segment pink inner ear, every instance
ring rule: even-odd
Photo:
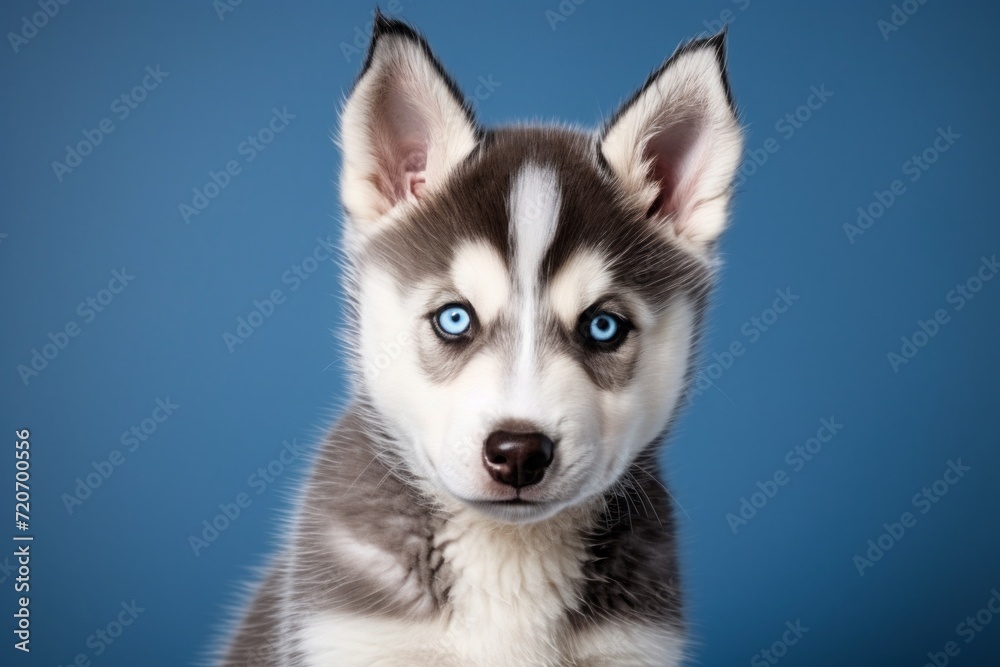
[[[386,139],[378,146],[379,156],[379,169],[374,175],[380,191],[385,198],[385,207],[382,213],[386,212],[397,204],[412,196],[418,198],[422,196],[425,186],[427,155],[425,144],[417,139],[406,139],[383,135]]]
[[[372,139],[377,155],[378,168],[377,177],[379,188],[385,198],[385,212],[408,198],[419,198],[425,193],[428,150],[428,121],[419,105],[407,94],[405,86],[401,88],[394,87],[384,96],[382,113],[373,118]]]
[[[425,179],[416,176],[412,176],[410,182],[410,192],[414,197],[418,199],[422,198],[425,192]]]
[[[701,125],[695,117],[674,122],[650,138],[645,146],[644,157],[652,162],[650,176],[658,187],[659,193],[647,213],[648,217],[664,217],[678,213],[686,206],[690,204],[691,184],[696,180],[698,167],[697,154],[698,143],[701,136]]]
[[[426,184],[426,151],[421,147],[412,150],[409,154],[405,156],[401,163],[401,180],[405,188],[405,193],[419,199],[423,196]]]

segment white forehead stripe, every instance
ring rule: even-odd
[[[527,163],[516,177],[510,197],[511,232],[516,250],[515,263],[519,286],[524,297],[534,293],[540,264],[553,239],[557,225],[561,200],[557,174],[551,169]]]
[[[519,299],[518,325],[519,339],[514,367],[513,394],[511,400],[514,411],[527,414],[533,406],[534,396],[532,389],[537,383],[538,325],[537,301],[540,296],[538,282],[541,263],[554,237],[558,221],[561,199],[557,174],[551,169],[527,163],[517,175],[510,196],[511,225],[510,231],[515,249],[514,265]]]

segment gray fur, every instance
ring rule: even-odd
[[[226,667],[274,666],[293,667],[302,664],[289,638],[297,618],[307,613],[338,609],[366,615],[417,619],[448,612],[448,593],[452,576],[434,540],[435,531],[448,517],[414,487],[378,441],[378,429],[369,422],[364,405],[359,402],[348,411],[320,449],[302,501],[303,510],[295,541],[277,556],[222,664]],[[585,566],[586,584],[578,591],[579,607],[566,611],[567,634],[616,620],[631,621],[639,619],[682,627],[680,586],[675,549],[673,512],[666,489],[660,482],[654,442],[647,455],[639,457],[619,484],[607,492],[595,511],[595,520],[586,531],[590,554]],[[326,538],[331,526],[345,527],[396,555],[412,580],[419,582],[419,598],[395,596],[396,587],[366,577],[365,563],[342,563]]]

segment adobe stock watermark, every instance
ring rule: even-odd
[[[825,84],[810,86],[810,93],[803,103],[777,120],[774,125],[775,130],[785,142],[791,140],[794,136],[835,94],[827,89]],[[747,150],[746,158],[741,165],[734,185],[738,188],[743,186],[749,178],[756,174],[782,146],[781,142],[773,136],[768,138],[758,148]]]
[[[216,14],[220,22],[224,22],[225,18],[234,11],[241,5],[243,0],[213,0],[212,7]]]
[[[77,653],[69,662],[65,663],[65,667],[90,667],[93,659],[101,656],[122,636],[127,628],[133,625],[146,608],[138,606],[136,599],[129,601],[123,601],[119,604],[120,609],[116,612],[111,621],[100,627],[87,637],[85,644],[90,651]],[[64,667],[62,663],[57,667]]]
[[[363,377],[370,382],[375,380],[400,357],[404,349],[413,343],[414,339],[410,332],[403,330],[390,340],[380,342],[378,352],[364,362],[363,369]]]
[[[798,643],[810,629],[802,625],[801,619],[797,619],[794,623],[790,621],[786,622],[784,631],[779,639],[774,642],[767,648],[763,649],[750,658],[751,667],[765,667],[776,664],[788,654],[789,649]]]
[[[718,19],[712,19],[704,20],[703,24],[709,33],[716,34],[723,30],[726,26],[731,25],[737,19],[737,12],[728,7],[721,10]],[[751,0],[731,0],[731,4],[740,12],[747,10],[751,4]]]
[[[1000,616],[1000,592],[996,587],[990,590],[990,596],[982,608],[973,615],[969,615],[956,625],[955,632],[963,641],[966,645],[970,643],[992,623],[994,619]],[[945,667],[951,663],[951,659],[960,655],[962,647],[957,641],[947,641],[941,651],[927,652],[927,660],[922,667]]]
[[[744,322],[740,328],[740,332],[744,338],[734,340],[720,352],[712,352],[712,362],[702,370],[696,372],[695,382],[691,390],[691,397],[698,397],[734,366],[737,360],[745,354],[749,346],[757,342],[765,332],[769,331],[778,321],[799,299],[800,295],[795,294],[788,288],[775,290],[776,297],[771,305]]]
[[[356,56],[365,55],[373,33],[376,10],[372,9],[370,13],[370,20],[362,25],[356,25],[353,30],[353,36],[350,42],[340,41],[339,48],[348,64]],[[382,13],[391,18],[397,18],[404,10],[403,0],[391,0],[382,8]]]
[[[5,556],[2,562],[0,562],[0,585],[4,584],[7,580],[17,572],[17,568],[12,564],[9,556]]]
[[[21,48],[29,43],[60,11],[62,6],[69,4],[70,0],[38,0],[37,5],[39,10],[29,15],[22,16],[18,32],[9,31],[7,37],[15,55],[19,53]]]
[[[195,556],[199,556],[207,549],[252,505],[254,498],[262,494],[284,473],[288,466],[309,453],[308,448],[300,445],[294,438],[291,442],[283,440],[280,452],[276,457],[249,475],[246,481],[247,489],[236,494],[231,501],[219,503],[217,514],[202,521],[198,531],[188,535],[188,544]]]
[[[887,190],[873,190],[873,200],[857,209],[858,216],[855,224],[843,223],[843,229],[849,242],[853,245],[856,239],[870,229],[907,190],[907,184],[901,179],[894,179],[889,185]],[[938,161],[941,155],[949,150],[961,136],[953,131],[951,125],[946,128],[937,127],[937,135],[929,145],[919,153],[913,155],[901,165],[902,173],[910,183],[915,183]]]
[[[192,218],[199,216],[231,183],[233,178],[242,173],[244,165],[253,162],[297,116],[288,112],[287,107],[280,109],[272,108],[272,115],[265,125],[239,143],[235,150],[242,160],[236,158],[228,160],[220,171],[209,170],[208,179],[202,186],[193,188],[191,201],[178,203],[179,212],[186,225],[191,223]]]
[[[560,23],[567,21],[575,12],[580,5],[584,4],[585,0],[560,0],[554,8],[547,9],[543,14],[552,31],[556,31]]]
[[[15,368],[24,386],[28,386],[32,379],[39,376],[68,346],[72,339],[80,335],[85,325],[92,323],[136,277],[123,267],[119,270],[112,270],[107,286],[97,291],[93,296],[89,296],[79,303],[75,311],[80,320],[70,319],[54,333],[50,331],[47,335],[48,340],[39,347],[32,348],[27,363],[21,363]]]
[[[893,350],[886,353],[887,360],[894,373],[898,373],[902,367],[910,362],[940,331],[943,326],[951,322],[952,314],[961,311],[1000,271],[1000,264],[995,253],[990,257],[981,257],[979,266],[974,274],[948,291],[945,296],[945,302],[951,306],[951,310],[944,307],[936,309],[927,320],[916,320],[916,327],[912,334],[900,338],[901,344],[898,351]]]
[[[96,147],[103,143],[106,137],[116,130],[115,117],[120,122],[126,120],[138,107],[171,73],[162,70],[158,63],[156,66],[146,66],[145,74],[138,84],[112,100],[109,109],[112,115],[102,118],[93,129],[84,128],[81,132],[83,138],[74,144],[65,146],[65,155],[62,162],[55,160],[50,163],[58,182],[63,182],[64,178],[82,164],[83,160],[94,152]]]
[[[843,424],[837,422],[836,417],[822,418],[816,434],[788,451],[784,457],[786,467],[780,467],[762,481],[756,483],[757,490],[746,496],[741,497],[739,506],[735,513],[731,512],[725,515],[726,522],[733,534],[737,534],[739,529],[745,526],[776,497],[780,490],[790,482],[794,474],[799,472],[811,461],[819,455],[825,445],[832,441],[836,435],[844,428]]]
[[[63,492],[61,499],[68,514],[72,515],[99,488],[104,485],[127,460],[127,455],[137,452],[180,407],[168,397],[154,400],[154,407],[150,414],[121,433],[119,441],[123,449],[112,449],[105,458],[91,462],[90,469],[86,474],[75,479],[75,485],[71,492]]]
[[[492,74],[484,76],[481,75],[477,77],[477,81],[475,86],[472,90],[469,100],[474,107],[490,98],[497,88],[501,87],[503,82],[495,81]]]
[[[879,18],[876,22],[876,26],[879,30],[882,36],[884,41],[888,42],[890,36],[904,26],[912,16],[916,14],[919,10],[928,0],[903,0],[901,3],[891,5],[891,10],[887,18]]]
[[[222,335],[222,340],[230,354],[251,338],[255,331],[274,315],[278,307],[286,303],[288,294],[281,287],[275,287],[262,299],[253,300],[251,310],[245,315],[236,317],[234,331],[225,331]],[[318,270],[321,264],[330,261],[336,254],[335,236],[328,235],[324,238],[319,236],[311,252],[283,272],[280,277],[280,283],[288,287],[288,293],[294,293]]]
[[[909,511],[903,512],[895,522],[882,524],[884,531],[876,537],[867,541],[866,550],[853,556],[852,561],[859,575],[865,577],[866,570],[871,568],[902,540],[909,530],[915,527],[920,516],[929,513],[941,500],[972,468],[962,464],[961,458],[947,461],[945,469],[941,477],[912,496],[911,504],[918,514]]]

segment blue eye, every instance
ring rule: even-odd
[[[455,304],[450,304],[439,310],[435,316],[435,322],[440,333],[446,336],[456,337],[465,334],[470,330],[472,322],[472,318],[469,311],[466,307]]]
[[[591,321],[589,327],[589,334],[592,339],[599,342],[606,342],[614,339],[618,334],[620,327],[618,319],[611,315],[606,313],[598,313]]]
[[[616,348],[629,332],[632,327],[628,321],[619,316],[603,311],[598,311],[592,314],[586,313],[581,316],[580,331],[586,341],[593,345],[597,344],[597,349],[604,351],[609,351]]]

